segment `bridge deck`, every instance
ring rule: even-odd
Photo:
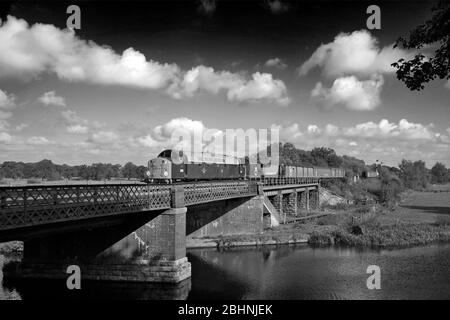
[[[0,231],[52,223],[104,216],[172,208],[174,199],[175,185],[151,184],[117,184],[91,185],[82,184],[78,185],[43,185],[0,187]],[[268,178],[263,181],[223,181],[197,182],[185,184],[177,184],[175,187],[183,189],[184,205],[189,206],[209,202],[234,198],[258,195],[258,184],[263,184],[263,190],[268,192],[275,189],[297,188],[308,185],[316,185],[318,182],[317,178],[290,178],[284,179]]]

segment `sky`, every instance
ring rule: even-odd
[[[391,62],[414,56],[415,52],[393,47],[395,40],[429,18],[434,1],[357,1],[308,1],[283,2],[279,0],[229,1],[102,1],[92,2],[20,1],[0,2],[0,161],[17,161],[32,162],[50,158],[54,163],[87,164],[98,162],[143,164],[173,143],[172,134],[176,129],[190,132],[211,129],[218,133],[228,129],[278,129],[281,142],[290,142],[304,150],[323,146],[335,149],[337,154],[358,157],[370,164],[378,160],[387,165],[397,165],[402,159],[423,160],[431,167],[438,160],[450,167],[450,83],[438,79],[419,92],[410,90],[396,78]],[[377,4],[381,10],[381,30],[367,30],[367,6]],[[81,11],[81,29],[68,30],[66,9],[71,4],[77,4]]]

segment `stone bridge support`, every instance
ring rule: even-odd
[[[318,209],[319,207],[319,197],[320,197],[318,188],[314,188],[316,189],[310,190],[309,196],[310,202],[310,208],[313,209]]]
[[[286,199],[284,209],[285,213],[289,215],[297,215],[298,213],[298,192],[294,189],[291,193],[287,194],[286,194],[284,198]]]
[[[97,225],[98,221],[92,220],[68,232],[61,232],[61,228],[48,234],[24,240],[24,256],[21,263],[7,265],[4,270],[5,277],[28,278],[68,279],[67,268],[71,265],[76,265],[80,267],[82,280],[101,280],[145,282],[179,283],[191,276],[191,267],[186,257],[186,215],[187,209],[184,205],[183,189],[174,189],[172,197],[172,209],[165,210],[144,212],[114,217]]]
[[[303,217],[304,216],[308,215],[310,208],[309,188],[305,188],[305,190],[300,193],[299,196],[299,203],[300,213]]]
[[[273,204],[274,206],[277,210],[280,215],[283,214],[283,195],[280,189],[277,194],[273,197]]]
[[[187,233],[188,241],[197,238],[210,237],[228,235],[257,234],[263,232],[263,211],[264,195],[260,194],[250,198],[237,198],[203,204],[189,207],[187,213]]]
[[[277,190],[270,190],[266,191],[269,200],[280,215],[303,216],[308,215],[311,209],[316,209],[318,206],[319,196],[318,187],[314,185],[306,186],[294,186],[286,185],[286,188],[282,188]]]
[[[304,216],[308,215],[311,209],[317,209],[319,205],[319,194],[317,186],[299,187],[295,188],[295,187],[286,186],[286,189],[281,189],[277,191],[274,196],[274,191],[269,191],[269,199],[280,215],[284,214],[289,215],[298,216],[296,215]]]

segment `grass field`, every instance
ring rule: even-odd
[[[382,221],[388,224],[400,220],[405,222],[424,223],[435,223],[446,219],[446,218],[450,219],[450,193],[444,192],[421,192],[413,191],[404,195],[398,207],[387,218]]]
[[[413,191],[403,195],[401,203],[393,210],[378,208],[375,212],[361,215],[361,220],[357,215],[347,212],[333,217],[334,219],[326,218],[320,219],[319,224],[331,226],[326,230],[316,230],[311,234],[309,242],[313,244],[328,244],[335,243],[352,246],[389,247],[399,247],[425,244],[435,242],[450,242],[450,203],[449,192],[421,192]]]

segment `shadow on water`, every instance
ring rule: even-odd
[[[10,292],[19,292],[22,300],[43,300],[48,299],[55,300],[185,300],[189,293],[191,286],[191,281],[188,279],[178,284],[158,284],[136,283],[120,282],[86,281],[82,282],[80,290],[69,290],[67,289],[65,280],[36,280],[32,279],[20,280],[14,280],[4,279],[4,287]]]
[[[184,280],[180,283],[176,284],[137,283],[127,282],[83,281],[81,281],[81,290],[68,290],[66,284],[66,280],[26,279],[15,279],[3,278],[2,268],[4,264],[10,261],[17,261],[16,258],[5,257],[0,254],[0,300],[10,299],[13,300],[43,300],[47,299],[54,300],[186,300],[191,289],[191,279]]]

